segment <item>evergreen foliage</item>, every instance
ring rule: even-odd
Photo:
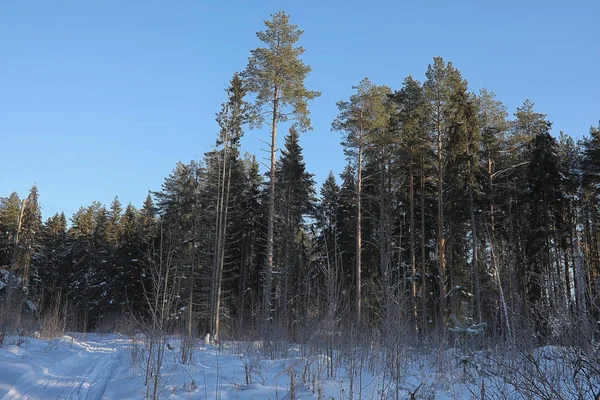
[[[338,177],[331,171],[318,192],[313,174],[304,159],[299,133],[312,129],[308,104],[320,94],[304,87],[311,68],[301,60],[304,50],[298,43],[303,32],[280,10],[257,35],[262,46],[251,51],[245,72],[233,75],[217,117],[216,145],[199,160],[177,163],[158,191],[148,193],[139,209],[116,198],[108,206],[95,202],[81,207],[69,220],[62,212],[42,221],[38,190],[34,185],[24,199],[14,192],[0,199],[0,334],[19,319],[9,319],[7,310],[27,315],[41,325],[49,315],[60,321],[62,329],[83,330],[116,325],[111,316],[132,315],[145,322],[157,311],[157,294],[171,296],[163,328],[193,337],[207,332],[216,338],[260,336],[272,343],[278,333],[306,342],[318,335],[325,335],[331,347],[343,329],[367,328],[381,343],[389,343],[402,324],[408,339],[426,340],[429,334],[459,335],[467,332],[511,341],[520,332],[531,333],[541,344],[567,336],[576,321],[596,324],[600,317],[600,124],[579,142],[566,134],[553,135],[551,122],[528,99],[511,115],[490,90],[473,93],[457,68],[437,56],[426,69],[423,84],[408,75],[397,90],[362,79],[347,100],[339,101],[331,129],[342,134],[342,144],[348,163]],[[239,153],[245,127],[257,128],[267,124],[271,140],[269,170],[263,174],[255,155]],[[286,122],[289,130],[281,153],[277,148],[277,128]]]

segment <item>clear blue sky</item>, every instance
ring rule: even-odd
[[[217,129],[214,117],[225,97],[224,90],[234,72],[244,69],[250,50],[260,45],[255,35],[270,14],[282,8],[305,33],[300,43],[306,48],[304,60],[314,68],[306,86],[324,93],[311,106],[314,130],[300,137],[308,167],[320,184],[332,169],[337,175],[344,166],[339,133],[329,131],[336,112],[335,101],[348,99],[352,87],[364,77],[397,90],[408,73],[423,81],[427,65],[437,54],[453,62],[469,82],[472,92],[484,87],[496,92],[512,113],[527,97],[554,123],[554,128],[581,138],[600,118],[600,34],[598,27],[600,0],[553,0],[387,1],[373,0],[235,1],[127,1],[5,1],[0,4],[0,197],[15,191],[24,197],[33,183],[38,185],[44,218],[63,209],[69,218],[79,207],[97,200],[108,205],[116,194],[124,204],[131,202],[139,208],[148,190],[157,190],[178,161],[200,158],[213,145]],[[242,149],[258,154],[268,131],[246,131]]]

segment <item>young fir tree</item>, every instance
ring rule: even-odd
[[[312,128],[309,116],[308,101],[315,99],[321,93],[306,89],[304,81],[312,69],[299,58],[304,52],[304,48],[296,44],[303,33],[296,25],[290,24],[289,17],[285,12],[280,11],[272,15],[271,21],[265,21],[266,30],[257,32],[258,39],[266,46],[252,50],[244,76],[248,84],[248,91],[255,95],[255,110],[252,122],[253,126],[260,127],[265,123],[269,126],[271,139],[270,148],[269,210],[268,217],[267,254],[264,283],[263,310],[265,328],[271,318],[273,261],[273,241],[275,210],[275,193],[277,134],[278,123],[292,120],[299,131],[305,131]]]

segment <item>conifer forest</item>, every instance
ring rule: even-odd
[[[423,82],[408,76],[396,79],[402,85],[394,87],[365,78],[355,83],[350,97],[337,99],[337,115],[325,135],[338,135],[347,161],[344,171],[331,172],[319,188],[303,156],[302,135],[311,129],[311,101],[320,96],[319,88],[304,84],[313,69],[303,61],[304,48],[298,43],[303,32],[282,10],[257,27],[258,47],[238,56],[248,65],[223,83],[227,100],[214,106],[219,130],[214,133],[214,145],[197,160],[177,162],[158,190],[139,194],[143,207],[120,203],[117,192],[112,204],[84,204],[72,216],[59,213],[42,220],[39,202],[44,195],[34,185],[26,196],[0,192],[0,210],[0,332],[120,330],[126,320],[146,329],[193,339],[210,334],[211,341],[246,340],[318,342],[332,351],[352,341],[363,346],[384,346],[400,342],[416,347],[439,342],[484,348],[492,344],[570,345],[597,346],[600,335],[600,124],[591,120],[589,132],[576,132],[580,140],[552,129],[552,118],[526,99],[517,109],[507,109],[492,90],[470,91],[468,80],[451,61],[437,56],[414,75],[426,74]],[[251,135],[263,141],[269,157],[240,152],[240,138]]]

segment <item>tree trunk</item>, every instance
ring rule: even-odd
[[[470,216],[471,222],[472,244],[473,257],[472,260],[472,267],[474,284],[475,292],[475,309],[478,323],[482,321],[481,297],[480,290],[479,268],[478,257],[478,243],[477,230],[474,209],[473,190],[471,186],[469,188],[469,196]]]
[[[227,232],[227,221],[230,190],[231,174],[231,167],[229,157],[225,165],[228,166],[227,179],[224,190],[225,192],[224,204],[222,208],[221,233],[221,236],[219,252],[219,262],[217,280],[216,302],[215,309],[215,331],[213,335],[214,340],[218,340],[220,329],[220,314],[222,291],[222,284],[224,264],[225,254],[225,243]]]
[[[356,304],[356,324],[361,325],[361,262],[362,240],[361,202],[362,192],[362,170],[363,148],[363,129],[361,125],[359,136],[358,162],[357,171],[357,196],[356,200],[357,210],[356,246]],[[362,118],[363,111],[361,108],[361,120]]]
[[[290,214],[289,205],[290,200],[289,187],[288,190],[286,224],[286,232],[284,252],[284,283],[283,288],[282,311],[282,320],[287,327],[288,321],[288,311],[287,307],[288,297],[289,284],[290,262],[290,245],[293,240],[292,236],[292,232],[293,232],[290,220]]]
[[[409,162],[409,191],[410,221],[409,220],[410,228],[410,241],[409,245],[410,249],[411,269],[411,290],[413,313],[415,320],[417,317],[417,302],[416,298],[417,294],[416,287],[416,266],[415,243],[415,212],[414,189],[414,182],[413,163],[412,150]]]
[[[273,250],[274,252],[274,245],[273,241],[274,237],[275,198],[276,157],[276,151],[277,117],[279,96],[278,87],[275,85],[273,99],[273,113],[271,131],[271,144],[270,148],[271,152],[270,175],[269,198],[268,226],[267,241],[267,264],[265,274],[265,278],[263,306],[263,330],[266,334],[270,323],[272,303],[272,278],[274,263]]]
[[[225,126],[223,141],[222,162],[219,167],[219,172],[217,188],[218,192],[217,196],[215,242],[213,262],[213,272],[210,303],[211,309],[210,333],[214,339],[218,339],[220,319],[221,290],[224,259],[224,246],[226,231],[227,216],[229,189],[231,174],[231,169],[229,159],[229,145],[228,126]]]
[[[426,246],[425,223],[425,173],[423,156],[421,156],[421,178],[420,187],[421,191],[420,196],[421,226],[421,295],[422,321],[423,326],[421,327],[424,335],[427,331],[428,322],[427,317],[427,297],[426,274]]]
[[[389,275],[387,255],[387,237],[385,203],[385,148],[382,148],[381,155],[380,187],[380,194],[379,205],[380,209],[379,222],[379,235],[380,270],[382,276],[383,292],[383,299],[384,315],[389,311],[388,306],[390,294]]]
[[[219,162],[219,167],[217,179],[217,200],[215,210],[216,214],[215,219],[215,234],[213,248],[213,262],[212,269],[211,286],[209,303],[210,313],[209,332],[214,338],[216,327],[216,302],[217,282],[217,278],[219,271],[219,263],[221,232],[221,221],[223,196],[222,191],[224,187],[223,181],[224,183],[225,165],[224,167],[225,154],[223,154],[223,163]]]
[[[446,263],[445,258],[446,246],[444,232],[444,201],[443,184],[444,180],[443,171],[443,147],[441,122],[439,114],[441,111],[438,110],[437,133],[437,154],[438,172],[437,183],[438,191],[437,195],[438,215],[438,251],[439,293],[440,321],[443,326],[445,320],[446,304],[445,296],[446,292],[445,288],[446,282]]]

